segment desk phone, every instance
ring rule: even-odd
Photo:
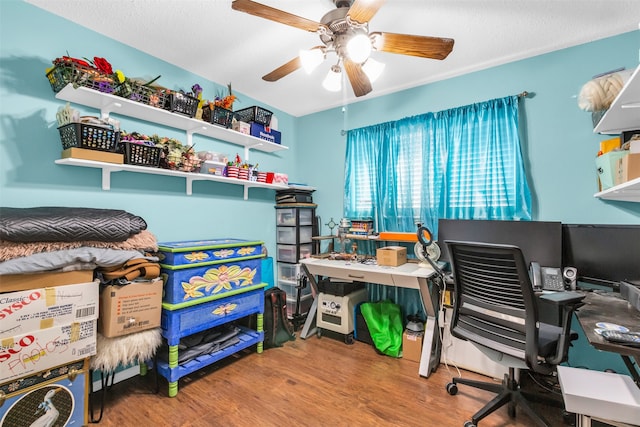
[[[561,269],[553,267],[542,267],[536,262],[531,262],[530,268],[532,284],[534,289],[538,289],[554,291],[564,291],[565,287]]]

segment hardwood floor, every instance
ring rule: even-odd
[[[103,418],[99,425],[106,427],[147,426],[151,425],[182,427],[211,426],[417,426],[462,426],[472,414],[492,398],[491,393],[460,385],[458,395],[451,396],[444,390],[455,371],[448,372],[443,364],[427,378],[419,377],[417,362],[378,355],[370,345],[359,342],[351,345],[326,337],[305,339],[298,338],[282,347],[265,350],[262,354],[248,352],[200,370],[180,380],[178,395],[173,398],[167,397],[167,382],[161,377],[159,393],[154,395],[155,373],[151,372],[144,377],[138,376],[114,385],[107,393]],[[520,410],[515,419],[510,418],[505,406],[480,422],[480,427],[527,427],[535,424]],[[538,407],[553,426],[563,426],[561,412],[558,408]],[[462,371],[464,377],[486,380],[484,376]]]

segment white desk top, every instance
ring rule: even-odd
[[[349,261],[312,258],[306,258],[299,261],[311,268],[316,266],[322,268],[322,267],[335,268],[367,273],[380,273],[389,274],[397,276],[404,276],[428,278],[436,273],[431,266],[422,266],[417,263],[406,263],[398,267],[381,266]]]

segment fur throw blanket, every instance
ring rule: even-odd
[[[26,243],[6,241],[0,240],[0,262],[15,258],[28,256],[38,253],[70,249],[74,249],[85,246],[99,248],[123,250],[139,250],[149,252],[157,252],[158,248],[156,237],[149,230],[142,230],[141,232],[130,237],[126,240],[121,242],[90,241],[68,242],[34,242]]]
[[[153,359],[157,349],[159,348],[162,342],[161,331],[160,327],[148,330],[113,338],[108,338],[99,333],[97,335],[97,348],[96,355],[91,358],[90,365],[92,370],[99,370],[106,373],[114,372],[119,367],[126,367],[138,362],[142,362]]]

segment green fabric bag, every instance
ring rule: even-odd
[[[373,342],[377,350],[386,355],[393,357],[401,357],[403,327],[400,306],[388,300],[378,302],[369,302],[361,304],[360,309],[365,320]]]

